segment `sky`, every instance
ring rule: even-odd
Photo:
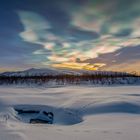
[[[21,70],[31,68],[46,68],[51,67],[61,69],[107,70],[112,71],[140,72],[140,0],[0,0],[0,68],[0,72],[15,70]]]

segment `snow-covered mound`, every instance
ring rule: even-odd
[[[33,105],[27,104],[29,105],[25,104],[27,105],[17,105],[12,108],[18,113],[18,117],[19,119],[20,117],[20,120],[26,123],[30,123],[30,120],[33,119],[38,119],[46,121],[49,119],[43,114],[44,110],[45,112],[49,112],[53,113],[54,117],[52,122],[53,124],[70,125],[76,124],[81,122],[82,121],[82,117],[76,112],[76,110],[67,109],[63,108],[59,108],[51,106],[43,105]],[[22,111],[24,113],[19,113],[20,112]],[[46,123],[45,121],[44,123]],[[49,122],[48,124],[50,124]]]

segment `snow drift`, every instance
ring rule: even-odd
[[[0,132],[1,140],[7,140],[5,139],[16,140],[39,140],[37,139],[45,140],[47,139],[52,140],[57,139],[66,140],[64,139],[71,140],[77,139],[80,140],[90,140],[94,138],[96,140],[102,139],[106,140],[110,139],[119,140],[117,139],[130,140],[139,140],[140,134],[139,135],[140,123],[140,87],[138,86],[109,87],[102,87],[68,86],[70,87],[48,88],[31,88],[0,87]],[[53,124],[30,124],[30,119],[38,117],[42,117],[42,111],[51,112],[55,115],[54,116]]]

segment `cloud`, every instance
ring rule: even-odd
[[[89,0],[85,1],[81,0],[64,0],[60,1],[52,0],[42,0],[35,2],[32,0],[19,1],[15,0],[15,3],[10,6],[10,13],[5,11],[3,17],[8,17],[5,19],[6,23],[10,23],[12,27],[8,26],[2,22],[2,26],[8,27],[1,30],[4,34],[0,35],[5,39],[0,39],[8,42],[3,48],[8,45],[13,47],[6,47],[10,50],[4,52],[5,56],[10,55],[13,61],[21,56],[21,59],[27,60],[29,61],[25,63],[35,64],[36,62],[38,66],[57,66],[78,67],[83,64],[85,69],[87,65],[89,69],[91,64],[92,69],[95,69],[97,63],[104,64],[102,65],[98,65],[98,69],[109,68],[111,63],[115,68],[115,65],[121,65],[117,62],[122,61],[129,65],[130,61],[125,62],[127,57],[122,57],[122,54],[124,54],[124,49],[129,50],[130,46],[136,46],[140,44],[139,40],[140,34],[139,25],[140,27],[140,10],[139,6],[140,2],[139,0],[116,0]],[[15,17],[18,15],[11,16],[14,21],[10,22],[11,13],[13,14],[13,11],[17,11],[19,17]],[[132,61],[134,56],[128,53]],[[116,59],[119,56],[122,60]],[[5,58],[1,52],[1,57]],[[118,51],[122,49],[122,52]],[[13,56],[17,54],[17,57]]]
[[[125,47],[131,46],[129,45],[135,46],[139,44],[139,39],[137,38],[131,38],[132,29],[128,28],[120,30],[119,31],[115,30],[116,27],[121,27],[117,26],[113,27],[114,28],[114,33],[112,29],[112,35],[110,32],[108,35],[104,35],[98,36],[100,35],[93,31],[84,30],[80,28],[75,26],[71,26],[68,30],[66,30],[65,34],[60,34],[54,31],[52,27],[48,24],[47,20],[42,16],[36,13],[30,12],[23,12],[23,11],[19,13],[19,15],[22,23],[24,27],[24,30],[20,35],[24,40],[31,43],[36,44],[42,45],[42,48],[37,50],[33,52],[33,54],[38,56],[39,57],[45,56],[46,60],[43,59],[42,65],[49,65],[55,67],[72,67],[79,68],[79,63],[85,65],[80,68],[90,69],[98,69],[108,64],[105,60],[101,62],[100,61],[95,63],[89,63],[89,60],[93,60],[97,58],[101,55],[106,54],[113,53]],[[114,63],[117,61],[115,60],[110,61]],[[33,19],[29,17],[33,16],[34,15]],[[31,23],[35,21],[35,24]]]
[[[24,31],[20,33],[20,36],[26,41],[31,42],[33,43],[38,41],[40,36],[39,36],[38,32],[39,32],[43,31],[42,32],[46,29],[50,29],[51,28],[49,24],[43,17],[36,13],[28,11],[18,11],[18,16],[19,14],[20,20],[21,22],[24,27]]]
[[[121,35],[126,35],[130,33],[126,32],[128,29],[134,28],[134,32],[136,31],[135,28],[134,23],[136,20],[137,22],[140,17],[140,9],[138,5],[140,4],[140,1],[138,0],[130,1],[132,0],[97,0],[91,1],[93,0],[88,0],[88,1],[76,9],[71,12],[72,18],[72,24],[77,26],[83,29],[90,31],[95,31],[101,34],[111,34],[113,33],[117,35],[121,33]],[[122,33],[121,29],[122,31],[123,29],[123,34]],[[125,4],[128,3],[130,4]]]
[[[36,44],[42,45],[42,49],[41,51],[39,50],[34,51],[33,54],[43,56],[41,55],[47,54],[46,59],[49,60],[49,64],[51,60],[51,62],[54,63],[63,62],[67,62],[74,61],[79,57],[82,59],[87,56],[85,56],[83,55],[87,53],[83,53],[83,50],[80,48],[84,39],[86,43],[87,40],[93,40],[99,37],[99,35],[95,32],[93,32],[82,30],[76,27],[70,27],[66,32],[64,35],[60,35],[55,32],[52,31],[54,31],[48,23],[46,19],[42,16],[36,13],[24,11],[22,11],[18,13],[20,20],[24,27],[24,31],[23,31],[19,34],[23,40],[31,43]],[[47,51],[51,52],[52,53],[47,53]],[[72,55],[71,52],[74,52]],[[44,54],[43,52],[44,50]],[[76,56],[77,54],[77,58]]]
[[[83,64],[79,63],[62,63],[60,64],[53,64],[52,67],[59,68],[73,69],[82,70],[80,69],[85,70],[92,70],[90,71],[95,70],[97,70],[101,67],[106,65],[103,63],[94,63],[96,64],[82,63]]]
[[[118,50],[114,52],[110,53],[100,54],[97,58],[89,59],[83,62],[84,63],[88,63],[93,64],[98,62],[99,63],[104,63],[107,64],[100,69],[102,70],[106,70],[123,71],[139,71],[138,68],[139,68],[138,64],[139,65],[140,56],[139,51],[140,53],[140,46],[126,46],[128,47],[121,48]],[[136,67],[137,65],[138,67]]]
[[[119,37],[125,37],[130,36],[133,31],[133,30],[129,28],[127,29],[123,29],[114,34],[114,36]]]

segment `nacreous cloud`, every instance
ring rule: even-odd
[[[32,53],[38,57],[42,57],[42,55],[46,55],[46,61],[41,62],[42,65],[47,65],[59,68],[65,67],[66,68],[86,69],[93,70],[102,69],[102,67],[109,67],[113,60],[110,60],[110,63],[105,61],[99,62],[93,60],[98,60],[100,56],[105,54],[114,53],[122,49],[130,47],[136,49],[132,46],[136,46],[140,45],[139,36],[140,38],[140,27],[139,29],[140,21],[140,9],[139,7],[140,1],[136,0],[131,1],[127,0],[107,0],[89,0],[84,2],[81,0],[75,0],[77,1],[68,2],[68,5],[64,2],[59,4],[58,10],[53,9],[54,11],[48,9],[46,16],[40,12],[34,11],[17,11],[21,22],[24,28],[24,31],[20,33],[21,38],[25,41],[35,44],[40,44],[42,47]],[[55,21],[52,17],[50,19],[48,15],[55,15],[57,10],[57,16]],[[64,22],[58,19],[59,15]],[[67,11],[63,16],[62,11]],[[129,2],[131,4],[125,4]],[[93,61],[87,61],[91,59]],[[61,13],[61,15],[58,14]]]
[[[46,29],[49,29],[50,27],[50,26],[44,18],[38,14],[33,12],[25,11],[19,11],[18,13],[22,24],[23,24],[25,32],[24,30],[20,35],[25,41],[28,41],[33,43],[38,41],[39,39],[39,37],[38,32],[43,31]]]

